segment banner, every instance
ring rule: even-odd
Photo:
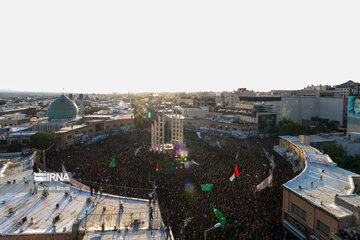
[[[196,132],[199,139],[201,139],[201,133],[200,132]]]
[[[261,191],[262,190],[266,188],[266,187],[270,187],[272,186],[273,176],[271,169],[270,171],[270,175],[264,180],[259,184],[257,186],[255,192]]]
[[[202,187],[202,191],[211,191],[211,190],[213,186],[213,184],[202,184],[201,187]]]

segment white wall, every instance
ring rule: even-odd
[[[321,99],[320,97],[320,117],[338,121],[341,126],[343,123],[343,102],[344,102],[343,98],[342,98],[341,98],[322,97]]]
[[[339,121],[338,122],[343,125],[343,98],[321,97],[293,96],[288,97],[282,97],[280,108],[280,119],[288,118],[299,123],[302,123],[304,119],[310,121],[312,117],[324,118],[326,119]]]

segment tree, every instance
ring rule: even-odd
[[[136,112],[134,116],[135,120],[135,124],[136,128],[142,128],[144,125],[144,118],[141,114],[137,113]]]
[[[4,100],[0,100],[0,105],[3,105],[7,103],[8,102]]]
[[[30,140],[29,145],[30,148],[34,148],[42,150],[46,150],[48,148],[53,144],[57,142],[57,138],[55,133],[53,131],[49,130],[45,131],[42,131],[38,132],[32,136],[31,136]]]
[[[334,143],[330,144],[327,144],[322,147],[323,152],[329,155],[332,160],[340,167],[345,169],[359,174],[360,172],[360,156],[358,155],[352,156],[348,156],[341,146],[338,146]]]
[[[7,151],[10,152],[21,152],[21,145],[17,143],[11,143],[10,146],[9,146]]]
[[[317,130],[308,126],[302,125],[294,121],[286,119],[279,121],[279,125],[278,127],[279,131],[279,135],[289,135],[293,136],[300,135],[306,135],[315,134]]]

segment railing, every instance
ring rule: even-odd
[[[160,214],[156,214],[155,215],[156,211],[153,212],[153,216],[151,219],[149,211],[128,211],[126,208],[116,213],[85,213],[79,216],[80,221],[80,228],[86,232],[91,231],[105,231],[120,230],[122,231],[127,230],[131,231],[146,230],[164,230]]]
[[[2,169],[0,169],[1,175],[12,175],[17,174],[30,169],[33,167],[34,158],[37,153],[36,151],[35,151],[25,159],[20,159],[17,161],[13,161],[6,163]]]

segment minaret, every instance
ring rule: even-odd
[[[81,117],[85,114],[83,114],[84,109],[83,98],[84,98],[83,94],[79,94],[80,104],[80,113],[79,113]]]

